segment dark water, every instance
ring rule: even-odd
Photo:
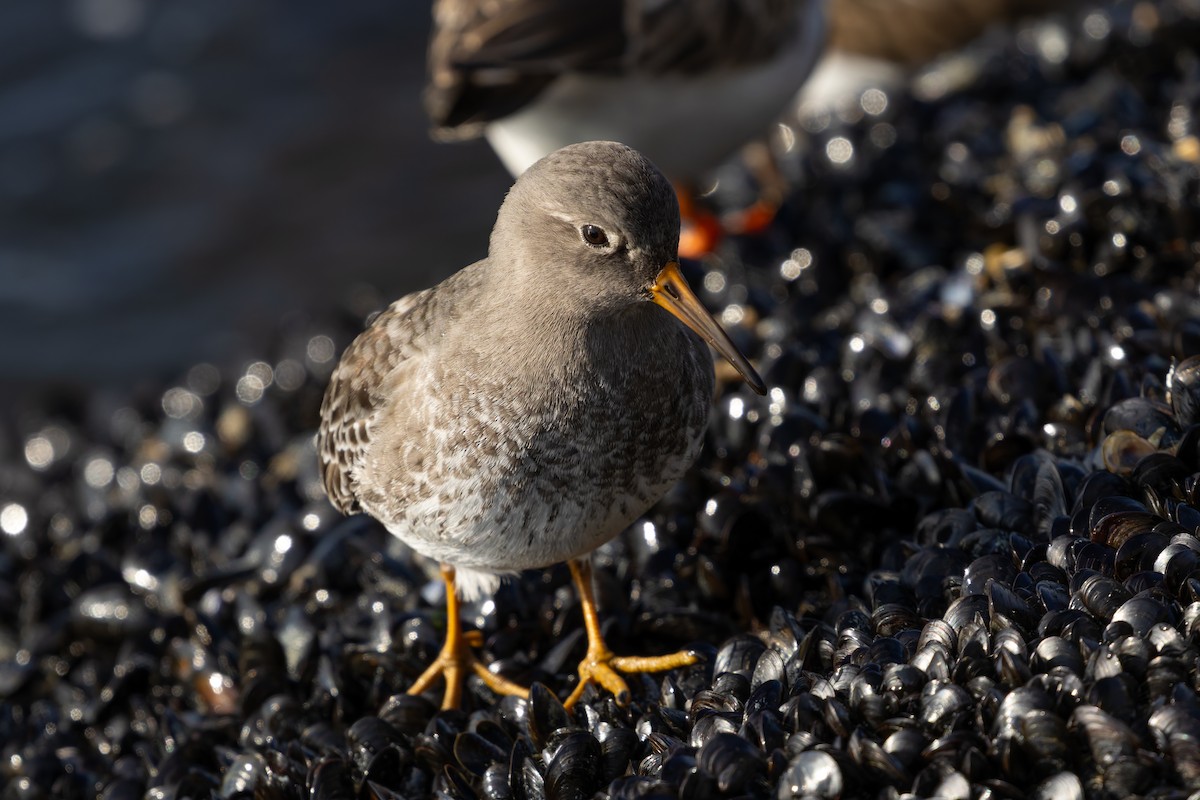
[[[349,3],[258,0],[11,0],[0,5],[0,382],[21,387],[56,382],[120,384],[173,373],[199,359],[227,359],[250,353],[284,315],[333,308],[363,280],[393,296],[427,284],[483,254],[488,230],[509,179],[484,143],[436,145],[429,140],[420,101],[430,9],[426,3],[362,0]]]

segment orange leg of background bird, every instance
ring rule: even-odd
[[[753,236],[765,232],[774,220],[779,208],[779,202],[773,198],[772,193],[764,193],[749,207],[726,212],[720,219],[695,201],[687,188],[676,186],[681,212],[681,229],[679,251],[681,258],[698,259],[712,253],[725,235]]]
[[[469,672],[474,672],[489,688],[500,694],[509,694],[528,697],[528,690],[491,672],[474,655],[470,649],[471,644],[478,645],[478,630],[464,635],[461,626],[455,582],[455,569],[450,566],[441,564],[441,573],[446,589],[447,630],[445,643],[438,656],[408,690],[409,695],[423,694],[439,677],[444,678],[445,686],[442,709],[457,708],[461,703],[462,684]]]
[[[721,221],[723,229],[730,234],[746,236],[758,235],[766,231],[774,220],[781,204],[789,189],[788,183],[768,142],[764,139],[749,143],[742,149],[742,158],[747,168],[754,176],[759,187],[759,195],[755,202],[747,208],[731,211],[724,215]]]
[[[746,208],[731,212],[725,217],[725,227],[731,234],[751,236],[763,233],[774,220],[778,209],[778,205],[764,198],[760,198],[752,205]]]
[[[588,640],[588,651],[579,666],[579,683],[563,705],[569,710],[576,703],[589,683],[597,683],[614,695],[619,703],[623,705],[629,702],[629,691],[627,683],[617,672],[633,673],[662,671],[695,664],[699,660],[696,653],[687,651],[656,657],[638,657],[616,656],[609,650],[602,637],[595,604],[590,561],[586,559],[572,559],[568,565],[580,596]]]
[[[679,247],[679,253],[682,258],[697,259],[713,252],[723,236],[722,225],[715,215],[695,202],[693,194],[687,187],[675,186],[676,194],[679,202],[681,218],[681,229]]]

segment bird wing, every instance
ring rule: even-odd
[[[640,71],[651,73],[695,73],[752,66],[768,60],[798,37],[801,14],[820,0],[668,0],[664,1],[641,0],[635,3],[636,11],[627,17],[627,63]]]
[[[428,58],[429,80],[423,98],[436,135],[443,138],[478,136],[484,123],[506,116],[528,103],[562,72],[570,70],[618,69],[625,46],[620,1],[538,0],[436,0]]]
[[[381,312],[369,327],[348,347],[334,371],[322,402],[317,444],[324,486],[332,504],[345,515],[362,512],[355,476],[365,457],[379,411],[387,400],[386,393],[391,383],[389,379],[413,353],[419,340],[428,330],[431,318],[430,307],[434,288],[404,296]]]
[[[434,7],[434,29],[428,55],[429,81],[423,98],[438,138],[465,138],[479,134],[484,124],[520,110],[563,72],[614,73],[629,70],[646,74],[685,73],[753,65],[768,59],[795,38],[802,10],[817,0],[518,0],[437,0]]]

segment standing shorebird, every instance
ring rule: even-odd
[[[458,705],[463,677],[472,671],[499,693],[525,693],[477,662],[461,631],[456,596],[474,597],[497,588],[501,576],[566,561],[580,593],[589,645],[569,707],[592,681],[625,699],[629,690],[617,672],[655,671],[693,663],[690,652],[652,658],[616,657],[601,639],[588,555],[643,514],[690,467],[701,447],[714,388],[713,363],[705,341],[726,357],[758,393],[765,391],[761,379],[689,289],[678,268],[679,213],[672,187],[650,161],[628,146],[609,142],[590,142],[562,148],[538,162],[517,180],[499,209],[487,256],[432,288],[406,296],[389,306],[347,349],[333,374],[322,405],[318,445],[326,492],[339,511],[369,513],[415,551],[441,563],[447,590],[448,638],[437,659],[409,690],[418,694],[443,676],[445,708]]]
[[[484,135],[514,177],[546,154],[571,143],[603,139],[620,140],[645,154],[678,186],[685,213],[692,209],[692,190],[698,181],[754,138],[764,136],[798,92],[824,49],[827,34],[823,0],[437,0],[428,59],[430,73],[424,101],[438,139],[461,139]],[[715,221],[696,213],[684,244],[688,251],[699,254],[715,242]]]

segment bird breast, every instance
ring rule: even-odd
[[[712,358],[702,341],[656,307],[646,307],[653,334],[648,340],[638,323],[623,332],[591,332],[578,339],[572,358],[508,360],[504,371],[466,357],[453,364],[434,363],[414,394],[395,404],[364,468],[376,473],[359,483],[384,488],[363,506],[406,543],[427,557],[471,569],[500,573],[545,566],[587,553],[624,529],[678,480],[699,454],[713,388]],[[529,364],[556,363],[562,375],[525,374]]]

